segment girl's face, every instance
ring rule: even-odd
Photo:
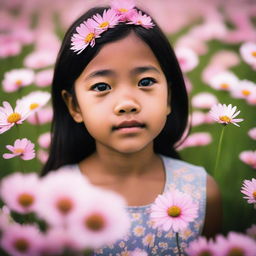
[[[167,116],[170,112],[170,107],[168,104],[168,95],[167,82],[164,74],[156,58],[149,47],[133,33],[124,38],[115,42],[107,44],[102,48],[98,54],[87,66],[79,77],[75,82],[75,90],[78,106],[73,108],[72,99],[66,100],[71,114],[75,121],[84,123],[92,137],[95,139],[97,150],[105,149],[125,154],[130,153],[134,153],[153,146],[153,140],[160,132],[165,124]]]

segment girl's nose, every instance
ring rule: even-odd
[[[116,105],[114,109],[115,114],[119,115],[127,113],[127,114],[130,113],[138,113],[140,111],[140,107],[139,104],[138,104],[132,100],[125,100],[121,102]]]

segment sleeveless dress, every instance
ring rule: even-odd
[[[110,246],[97,250],[94,255],[117,256],[123,256],[138,255],[156,255],[173,256],[178,255],[175,233],[171,230],[167,232],[153,227],[153,224],[149,217],[151,204],[140,206],[128,206],[127,208],[131,221],[131,225],[129,235],[121,240]],[[179,233],[179,242],[183,252],[190,242],[197,238],[201,235],[204,222],[206,205],[206,180],[207,174],[204,168],[190,164],[186,162],[161,155],[160,156],[164,164],[165,174],[165,182],[164,193],[171,189],[176,189],[191,196],[192,196],[194,202],[198,203],[199,207],[198,216],[195,221],[190,223],[186,229]],[[75,171],[80,172],[78,164],[65,166]]]

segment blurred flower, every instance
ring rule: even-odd
[[[192,49],[183,47],[178,47],[180,48],[176,48],[175,51],[178,61],[183,72],[188,72],[192,70],[198,65],[199,61],[198,57],[194,51]]]
[[[256,202],[256,179],[252,178],[252,180],[245,180],[243,181],[243,185],[241,189],[241,191],[245,196],[246,194],[246,196],[242,198],[247,199],[247,201],[250,205],[251,203],[255,204]]]
[[[0,209],[0,235],[1,233],[4,229],[8,228],[8,227],[13,221],[12,217],[11,216],[11,212],[9,208],[7,208],[9,207],[5,205],[1,208]]]
[[[13,153],[7,153],[3,154],[3,158],[8,159],[12,158],[17,156],[24,160],[30,160],[34,158],[35,156],[34,144],[29,140],[25,138],[21,139],[19,139],[15,140],[14,145],[8,145],[5,147]]]
[[[21,43],[16,40],[13,36],[7,35],[0,35],[0,46],[1,44],[0,51],[0,58],[6,58],[11,56],[15,56],[20,54],[22,48]]]
[[[112,0],[110,4],[111,8],[114,9],[119,18],[120,21],[125,21],[130,20],[130,19],[134,14],[136,12],[134,8],[135,7],[135,3],[134,0],[125,0],[121,1],[117,0]]]
[[[39,256],[40,248],[42,239],[42,235],[39,229],[35,226],[29,225],[11,224],[13,225],[9,225],[8,229],[5,229],[3,233],[1,238],[0,247],[4,249],[9,255],[18,256]]]
[[[151,17],[144,14],[144,16],[141,11],[138,12],[134,13],[134,15],[129,19],[130,21],[126,24],[133,24],[141,26],[147,29],[151,28],[155,25],[152,22]]]
[[[218,100],[215,95],[212,94],[207,92],[204,92],[200,93],[196,94],[198,95],[193,96],[192,101],[192,105],[194,108],[198,108],[209,109],[214,105],[216,105],[218,102]]]
[[[199,237],[198,239],[193,241],[189,243],[189,245],[185,250],[186,254],[190,256],[200,256],[207,255],[211,256],[215,255],[213,249],[213,247],[214,245],[212,240],[208,241],[207,240],[205,237]]]
[[[196,132],[198,133],[194,133],[188,136],[185,140],[178,148],[178,150],[181,150],[185,148],[191,147],[204,146],[210,144],[212,141],[212,137],[210,133],[206,132]]]
[[[19,26],[21,27],[16,27],[12,32],[12,36],[19,42],[24,45],[30,44],[34,42],[35,38],[35,34],[34,33],[31,29],[23,27]]]
[[[251,227],[247,228],[246,230],[246,234],[252,238],[256,240],[256,224],[252,224]]]
[[[130,222],[128,214],[126,211],[126,204],[122,197],[118,194],[108,190],[96,188],[92,188],[94,189],[88,194],[91,196],[83,196],[83,203],[79,204],[80,208],[74,211],[74,213],[69,220],[69,228],[72,233],[80,240],[81,247],[88,248],[97,249],[103,246],[114,243],[117,239],[121,239],[129,232]]]
[[[246,102],[251,105],[256,105],[256,92],[254,91],[252,91],[250,95],[246,98]]]
[[[222,90],[229,91],[231,90],[238,85],[239,80],[236,75],[229,71],[224,71],[219,73],[218,73],[209,80],[209,85],[213,88],[217,90]]]
[[[52,121],[53,116],[53,112],[52,107],[48,106],[50,107],[46,107],[39,109],[40,110],[36,113],[31,114],[27,119],[28,122],[34,125],[36,125],[48,123]]]
[[[244,120],[242,119],[233,119],[241,112],[239,111],[236,112],[237,107],[236,106],[232,107],[231,103],[227,106],[226,104],[217,104],[212,107],[209,113],[214,120],[221,124],[222,124],[226,125],[231,123],[237,126],[240,126],[236,123],[238,122],[242,122]]]
[[[192,127],[200,125],[205,123],[205,116],[206,114],[204,112],[200,111],[193,111],[191,114],[190,118]]]
[[[250,137],[251,138],[254,140],[256,140],[256,127],[253,128],[248,131],[248,134]]]
[[[35,173],[25,174],[15,173],[3,178],[1,182],[0,193],[2,199],[10,209],[19,213],[28,213],[34,210],[37,199],[37,194],[39,183],[38,177]]]
[[[242,58],[246,63],[250,65],[255,69],[256,69],[256,43],[254,42],[246,42],[242,44],[240,48],[240,53]]]
[[[49,69],[41,71],[37,73],[36,72],[35,80],[35,84],[39,87],[45,87],[51,85],[53,77],[53,71],[52,69]]]
[[[145,251],[138,248],[137,249],[133,250],[135,251],[129,252],[129,256],[148,256],[148,253]]]
[[[192,90],[192,86],[193,88],[191,80],[186,76],[184,74],[184,80],[187,92],[190,93]]]
[[[245,99],[249,97],[251,94],[256,93],[256,84],[251,81],[247,80],[241,80],[235,88],[234,86],[231,90],[231,95],[235,98],[241,98]]]
[[[38,139],[38,143],[40,146],[41,147],[45,148],[49,148],[51,140],[51,136],[50,132],[46,132],[46,133],[40,135]]]
[[[24,105],[22,102],[17,104],[14,110],[13,109],[10,104],[6,101],[3,102],[3,107],[0,107],[0,134],[1,134],[13,127],[16,124],[22,124],[22,123],[31,113]]]
[[[29,85],[33,83],[34,79],[34,73],[32,70],[28,69],[14,69],[4,74],[3,86],[3,90],[6,92],[13,92],[18,90],[22,87],[28,86]]]
[[[47,161],[49,157],[49,153],[47,151],[40,149],[38,149],[37,152],[37,157],[40,161],[40,162],[44,164],[45,162],[46,164],[46,160]]]
[[[191,197],[187,194],[178,191],[177,189],[173,191],[169,191],[161,195],[158,195],[154,203],[152,204],[150,217],[153,222],[155,227],[160,227],[165,231],[169,231],[171,228],[175,233],[187,227],[190,222],[197,218],[198,214],[198,205],[193,202]]]
[[[239,154],[239,156],[240,160],[247,164],[253,168],[256,169],[256,151],[248,150],[250,151],[244,151]]]
[[[229,232],[227,237],[226,238],[219,234],[216,238],[216,242],[214,247],[215,249],[216,255],[224,255],[222,256],[229,255],[234,255],[251,256],[255,256],[256,248],[256,242],[251,238],[243,234],[238,233],[234,232]]]

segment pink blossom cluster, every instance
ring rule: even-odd
[[[25,214],[34,213],[37,219],[43,220],[47,223],[47,227],[46,231],[41,230],[36,223],[38,222],[19,224],[8,217],[8,213],[0,213],[0,230],[1,234],[0,245],[9,255],[62,255],[66,249],[76,255],[87,249],[93,250],[108,244],[112,243],[126,235],[130,225],[128,215],[125,209],[126,204],[123,198],[115,193],[110,191],[97,188],[91,185],[82,174],[67,167],[57,172],[52,172],[47,176],[40,178],[34,173],[23,174],[19,173],[15,173],[6,177],[1,181],[0,192],[0,197],[10,210],[23,215]]]

